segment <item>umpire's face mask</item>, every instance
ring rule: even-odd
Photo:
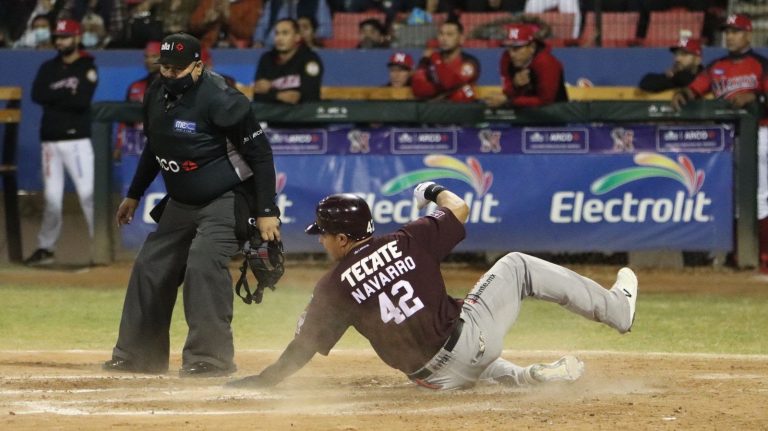
[[[164,87],[168,92],[178,96],[184,93],[192,87],[195,83],[194,75],[198,64],[195,64],[191,71],[182,77],[168,76],[162,73],[160,78]]]

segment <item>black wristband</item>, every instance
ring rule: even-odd
[[[439,193],[446,190],[446,188],[438,184],[430,184],[424,191],[424,197],[428,200],[436,203],[436,200]]]

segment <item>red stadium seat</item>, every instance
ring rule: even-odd
[[[626,47],[638,44],[636,37],[637,26],[639,18],[639,12],[604,12],[602,15],[602,47]],[[582,46],[588,47],[595,46],[596,26],[596,21],[594,12],[588,12],[586,15],[585,25],[580,39]]]
[[[659,12],[651,12],[648,28],[644,42],[644,46],[655,47],[671,46],[676,44],[681,37],[700,38],[703,27],[704,19],[704,12],[693,12],[681,9]]]
[[[552,38],[565,40],[568,39],[573,39],[573,34],[575,22],[575,15],[571,13],[549,12],[542,13],[534,13],[524,14],[527,16],[537,17],[549,25],[552,31]]]
[[[468,39],[472,36],[472,31],[479,26],[499,20],[509,19],[514,16],[508,12],[468,12],[460,14],[460,20],[464,28],[464,33]]]

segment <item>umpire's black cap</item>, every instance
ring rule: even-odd
[[[160,48],[160,57],[157,61],[156,64],[170,65],[184,67],[196,61],[201,60],[201,48],[200,41],[193,36],[182,32],[169,35],[163,39]]]
[[[306,233],[312,235],[324,233],[339,234],[345,234],[351,239],[357,241],[370,237],[374,231],[374,226],[370,209],[365,200],[353,194],[345,193],[331,195],[324,198],[319,202],[316,208],[316,220],[305,229]]]

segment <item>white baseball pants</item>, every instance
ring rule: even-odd
[[[64,171],[68,173],[75,187],[88,227],[90,237],[93,238],[93,229],[94,207],[93,199],[94,185],[94,158],[91,140],[87,138],[73,140],[47,141],[42,142],[42,160],[45,206],[41,227],[38,236],[38,247],[49,250],[53,250],[61,232],[62,220],[63,195],[65,182]]]

